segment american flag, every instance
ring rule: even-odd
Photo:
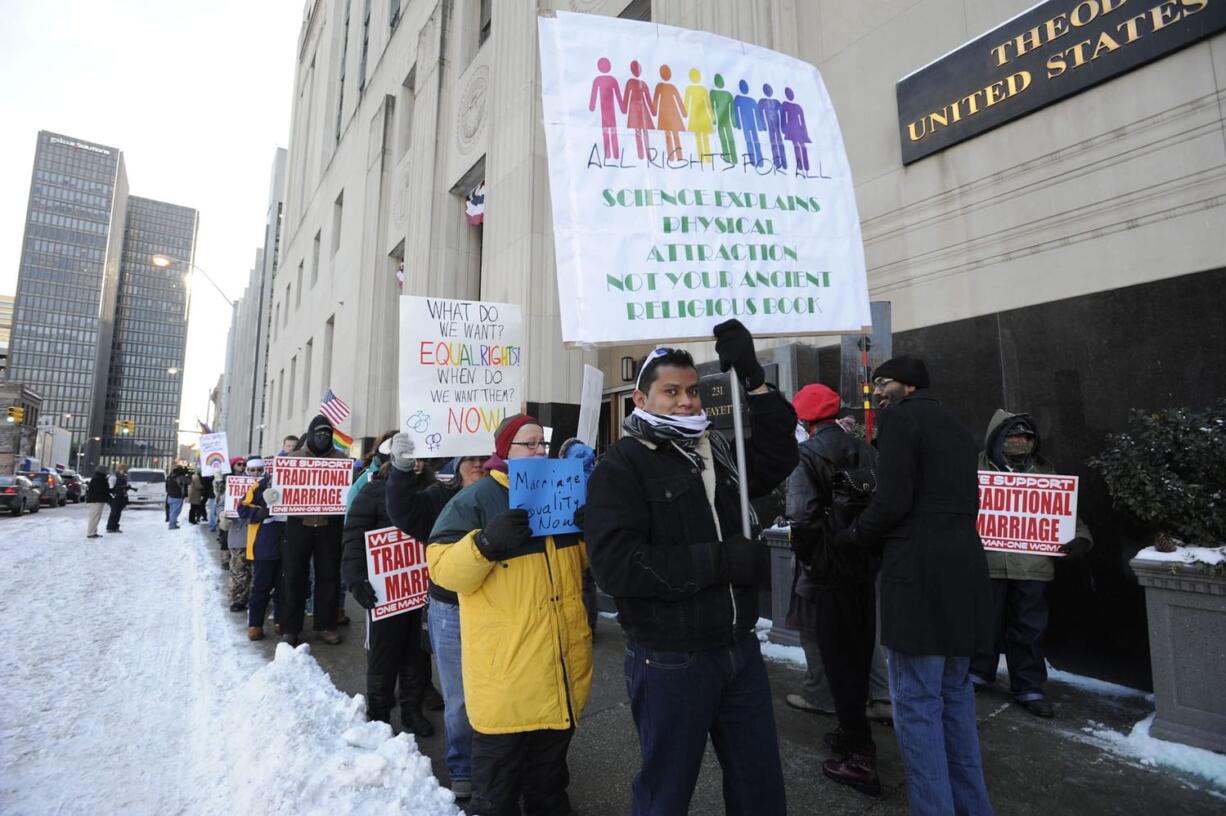
[[[327,389],[320,406],[320,411],[335,425],[339,424],[345,420],[350,413],[350,407],[329,389]]]

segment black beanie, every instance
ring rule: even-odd
[[[872,374],[874,380],[882,377],[896,380],[902,383],[919,388],[929,388],[929,376],[924,362],[919,358],[903,355],[883,362]]]

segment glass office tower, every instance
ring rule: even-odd
[[[198,213],[192,209],[131,195],[128,204],[115,317],[115,325],[104,411],[102,459],[108,464],[121,462],[140,467],[165,467],[175,459],[188,312],[188,292],[185,274],[194,255]],[[164,268],[153,263],[154,256],[171,260]],[[120,422],[131,421],[130,432],[123,432]]]

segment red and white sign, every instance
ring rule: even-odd
[[[1048,556],[1062,556],[1059,547],[1075,538],[1079,477],[1048,474],[1029,474],[992,471],[979,471],[979,508],[977,527],[985,548],[989,550]]]
[[[226,477],[225,515],[230,518],[238,518],[237,510],[238,506],[250,488],[260,480],[255,477],[232,475]]]
[[[278,503],[269,508],[270,514],[291,516],[344,514],[346,510],[346,496],[353,478],[353,460],[348,458],[281,457],[277,460],[271,483],[280,493]]]
[[[373,620],[379,620],[423,607],[427,603],[428,571],[426,559],[426,545],[394,526],[366,532],[365,537],[367,565],[369,580],[375,591],[377,602],[371,614]]]

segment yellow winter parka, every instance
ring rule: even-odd
[[[431,532],[427,558],[432,582],[456,592],[459,598],[465,704],[472,727],[478,732],[492,734],[570,728],[578,722],[588,697],[592,678],[592,642],[582,595],[582,573],[587,564],[585,545],[577,535],[534,537],[528,546],[508,554],[507,559],[491,562],[482,555],[475,544],[475,536],[493,516],[508,509],[507,475],[493,470],[488,477],[462,490],[445,507]]]

